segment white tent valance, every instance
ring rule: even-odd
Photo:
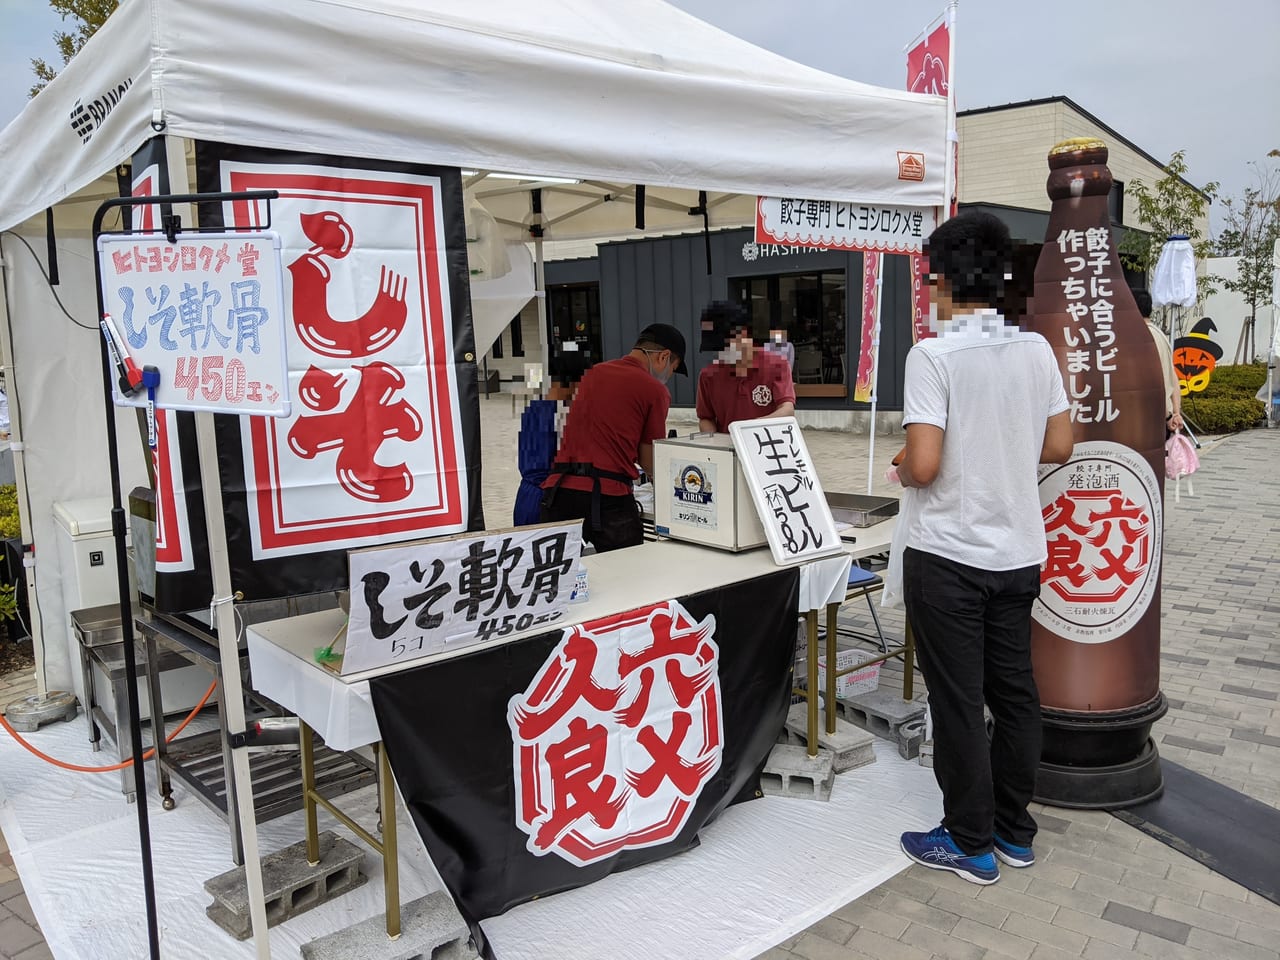
[[[155,132],[242,145],[597,180],[742,193],[924,205],[942,205],[947,103],[941,98],[872,87],[805,67],[740,40],[658,0],[547,0],[537,3],[489,0],[282,0],[125,0],[93,39],[0,136],[0,230],[9,227],[68,196],[121,162]],[[899,153],[923,157],[923,180],[900,179]]]

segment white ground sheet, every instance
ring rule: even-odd
[[[877,762],[839,776],[830,803],[769,798],[734,806],[702,833],[702,845],[684,855],[615,875],[595,884],[524,905],[483,923],[501,960],[619,960],[752,958],[889,878],[909,864],[896,842],[901,830],[930,828],[940,818],[940,798],[930,770],[900,759],[891,743],[876,741]],[[36,917],[57,960],[126,960],[148,956],[135,809],[120,794],[118,774],[80,774],[60,770],[29,755],[0,728],[0,822]],[[247,960],[255,956],[251,941],[237,942],[206,918],[203,881],[232,868],[227,827],[196,798],[175,784],[176,810],[164,813],[152,798],[150,820],[163,957],[167,960]],[[381,862],[370,852],[365,861],[368,884],[270,931],[273,958],[297,958],[303,943],[383,912]],[[83,714],[75,722],[50,725],[26,737],[44,752],[71,762],[108,765],[113,754],[108,739],[98,755],[90,752]],[[400,810],[401,888],[405,903],[438,887],[438,880],[406,814]],[[259,826],[264,853],[303,838],[301,812]],[[364,823],[374,824],[374,789],[368,788],[342,802]],[[351,836],[321,810],[321,827]]]

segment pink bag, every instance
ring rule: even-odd
[[[1177,481],[1180,477],[1192,475],[1198,468],[1199,462],[1194,445],[1187,436],[1179,432],[1170,436],[1166,443],[1166,475],[1168,479]]]

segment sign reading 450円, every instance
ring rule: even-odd
[[[110,235],[98,239],[105,311],[112,317],[130,359],[139,369],[153,365],[161,375],[154,399],[156,407],[222,413],[287,416],[290,410],[285,348],[285,330],[280,237],[272,231],[180,235],[173,244],[157,234]],[[112,385],[116,404],[145,407],[149,399],[145,390],[128,396]]]

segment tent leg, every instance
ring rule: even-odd
[[[0,362],[3,366],[10,411],[10,441],[14,464],[16,489],[20,504],[29,504],[22,427],[21,405],[18,388],[18,372],[14,358],[11,323],[8,309],[7,262],[0,247]],[[44,642],[39,598],[37,594],[34,555],[24,550],[22,574],[26,584],[31,623],[27,625],[32,638],[38,699],[44,700],[48,693],[45,669]],[[35,541],[28,510],[19,510],[21,536],[24,547]]]

